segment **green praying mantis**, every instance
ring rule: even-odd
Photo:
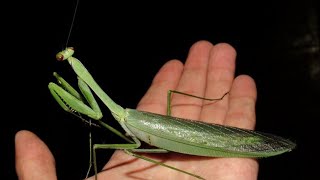
[[[106,128],[120,137],[124,139],[127,143],[123,144],[93,144],[93,158],[95,177],[97,179],[96,149],[120,149],[130,155],[189,175],[203,180],[204,178],[196,174],[179,169],[143,156],[137,153],[161,153],[174,152],[198,156],[215,157],[247,157],[254,158],[274,156],[290,151],[295,148],[295,143],[281,137],[266,133],[215,124],[211,124],[193,120],[179,118],[171,116],[171,94],[176,93],[206,100],[221,100],[229,93],[225,93],[221,98],[212,99],[204,98],[172,90],[168,91],[167,115],[163,115],[126,108],[126,110],[117,104],[104,92],[81,62],[73,56],[75,50],[69,47],[55,55],[59,61],[67,60],[77,75],[78,79],[78,85],[82,95],[79,93],[60,76],[56,73],[53,74],[57,78],[58,84],[50,82],[48,86],[52,95],[61,107],[66,111],[73,113],[77,112],[95,120],[98,125]],[[125,134],[107,124],[101,120],[103,115],[91,90],[104,103],[111,112],[113,116],[119,123],[125,132]],[[140,149],[142,141],[154,147],[149,149]]]

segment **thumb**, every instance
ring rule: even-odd
[[[55,180],[57,179],[55,167],[55,162],[54,158],[52,154],[46,145],[36,135],[29,131],[23,130],[16,133],[15,138],[15,150],[16,166],[16,170],[19,180]]]

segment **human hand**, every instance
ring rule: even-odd
[[[222,96],[225,92],[230,91],[229,95],[225,96],[223,100],[213,103],[190,97],[174,94],[172,98],[172,115],[179,117],[198,120],[249,129],[253,129],[255,125],[255,112],[256,88],[253,79],[248,76],[242,75],[234,78],[236,52],[229,44],[221,44],[213,45],[206,41],[198,41],[191,48],[186,62],[184,66],[180,61],[174,60],[168,62],[163,66],[155,77],[151,86],[138,105],[137,109],[162,114],[166,114],[166,95],[167,90],[172,89],[194,95],[210,98],[217,98]],[[214,158],[193,156],[174,153],[166,154],[144,154],[154,159],[175,167],[201,176],[207,179],[257,179],[258,169],[258,164],[256,160],[248,158]],[[30,132],[22,131],[16,135],[16,168],[19,179],[56,179],[53,156],[43,142]],[[158,166],[146,161],[132,157],[119,150],[117,150],[103,169],[105,170],[98,174],[98,179],[123,179],[127,178],[146,179],[189,179],[194,177],[160,166]],[[26,144],[31,148],[25,148]]]

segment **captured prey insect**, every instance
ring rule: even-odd
[[[108,129],[128,142],[125,144],[97,144],[93,145],[93,159],[95,175],[97,180],[96,149],[122,149],[128,154],[165,167],[193,176],[200,179],[205,179],[193,173],[185,171],[137,154],[137,152],[156,153],[174,152],[199,156],[214,157],[249,157],[253,158],[275,156],[290,151],[295,147],[295,143],[278,136],[266,133],[226,126],[179,118],[170,116],[170,110],[171,94],[176,93],[186,95],[185,93],[174,91],[168,91],[168,98],[167,115],[163,115],[126,108],[126,110],[117,104],[104,92],[81,62],[73,56],[75,50],[69,47],[60,52],[56,56],[59,61],[67,60],[77,75],[79,87],[84,98],[56,73],[54,74],[60,85],[50,82],[48,87],[53,96],[62,108],[67,111],[75,111],[96,120],[99,125]],[[102,114],[91,90],[95,93],[108,108],[114,117],[119,123],[125,132],[125,136],[122,132],[113,128],[101,120]],[[155,149],[140,149],[141,141],[151,145]],[[220,98],[214,99],[201,98],[193,95],[188,95],[190,96],[207,100],[222,100],[227,93]]]

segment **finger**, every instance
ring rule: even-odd
[[[236,78],[232,86],[229,98],[229,109],[225,123],[227,125],[243,128],[250,129],[254,129],[256,118],[255,111],[255,107],[257,95],[256,86],[254,80],[250,77],[245,75],[241,75]]]
[[[28,131],[23,130],[18,132],[15,137],[15,141],[16,171],[19,179],[28,180],[44,180],[42,179],[51,180],[57,180],[55,166],[55,162],[52,154],[46,145],[34,134]]]
[[[236,52],[234,48],[228,44],[224,43],[221,43],[214,46],[210,52],[209,64],[208,67],[205,97],[210,98],[218,98],[222,97],[225,93],[229,91],[232,85],[234,77],[235,67]],[[226,96],[220,101],[204,101],[201,113],[201,119],[208,122],[213,123],[217,123],[222,124],[225,118],[227,112],[228,106],[228,96]]]
[[[167,94],[168,90],[175,89],[180,79],[183,68],[183,64],[179,61],[175,60],[172,60],[163,65],[163,66],[156,75],[150,87],[144,96],[139,103],[137,107],[137,109],[161,114],[166,114],[167,100]]]
[[[199,41],[193,45],[190,49],[183,71],[180,81],[176,89],[178,91],[198,96],[203,97],[205,89],[206,78],[208,62],[209,58],[209,53],[213,45],[206,41]],[[178,94],[173,94],[172,99],[172,115],[178,117],[186,118],[191,119],[198,119],[200,114],[202,104],[202,100],[196,98]]]

